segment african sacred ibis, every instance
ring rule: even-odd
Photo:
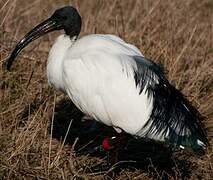
[[[168,82],[159,66],[144,57],[137,47],[127,43],[118,37],[113,35],[94,34],[85,36],[81,38],[77,38],[81,29],[81,17],[74,7],[68,6],[56,10],[52,16],[37,26],[24,36],[24,37],[16,46],[7,62],[7,69],[9,70],[14,60],[20,51],[32,41],[49,32],[63,29],[66,33],[59,36],[55,42],[49,53],[47,68],[47,75],[49,83],[68,95],[75,105],[86,114],[103,123],[114,128],[119,133],[123,131],[132,135],[138,138],[142,137],[171,144],[175,147],[190,148],[195,151],[204,149],[208,143],[207,137],[201,127],[197,112],[189,103],[178,90],[177,90]]]

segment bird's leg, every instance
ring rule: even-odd
[[[107,166],[109,166],[115,164],[117,161],[117,138],[119,137],[114,136],[112,137],[105,137],[103,141],[102,142],[102,146],[105,151],[106,151],[107,155]]]
[[[117,135],[117,136],[103,138],[105,139],[102,141],[102,145],[103,149],[107,152],[107,163],[108,165],[112,165],[116,163],[118,160],[118,151],[120,147],[125,145],[126,143],[127,135],[122,130],[122,132]]]

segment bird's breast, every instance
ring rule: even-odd
[[[62,78],[63,69],[62,65],[65,57],[67,53],[69,48],[71,47],[73,43],[67,35],[60,35],[56,40],[51,49],[49,53],[47,67],[47,74],[48,82],[57,89],[62,91],[65,92],[65,89],[64,84]]]

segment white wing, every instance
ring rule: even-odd
[[[149,118],[152,108],[152,97],[149,98],[144,88],[140,95],[140,87],[136,88],[134,76],[134,70],[137,66],[132,55],[138,55],[142,56],[139,50],[135,46],[127,44],[118,38],[112,40],[112,36],[104,36],[92,35],[81,39],[72,47],[64,60],[64,67],[63,78],[67,93],[74,103],[84,112],[95,118],[97,120],[109,125],[120,128],[129,133],[134,135],[142,128]],[[81,49],[82,44],[89,46]]]

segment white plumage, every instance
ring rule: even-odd
[[[89,35],[79,39],[75,42],[70,41],[70,37],[66,35],[59,36],[51,49],[48,60],[47,71],[49,82],[56,87],[67,93],[77,107],[90,116],[99,121],[109,126],[113,126],[117,129],[121,129],[128,133],[135,135],[140,130],[149,119],[152,108],[152,98],[148,99],[145,89],[139,95],[139,88],[136,88],[134,77],[133,67],[137,68],[136,64],[132,56],[143,56],[135,46],[128,44],[116,36],[110,35],[97,35]]]

